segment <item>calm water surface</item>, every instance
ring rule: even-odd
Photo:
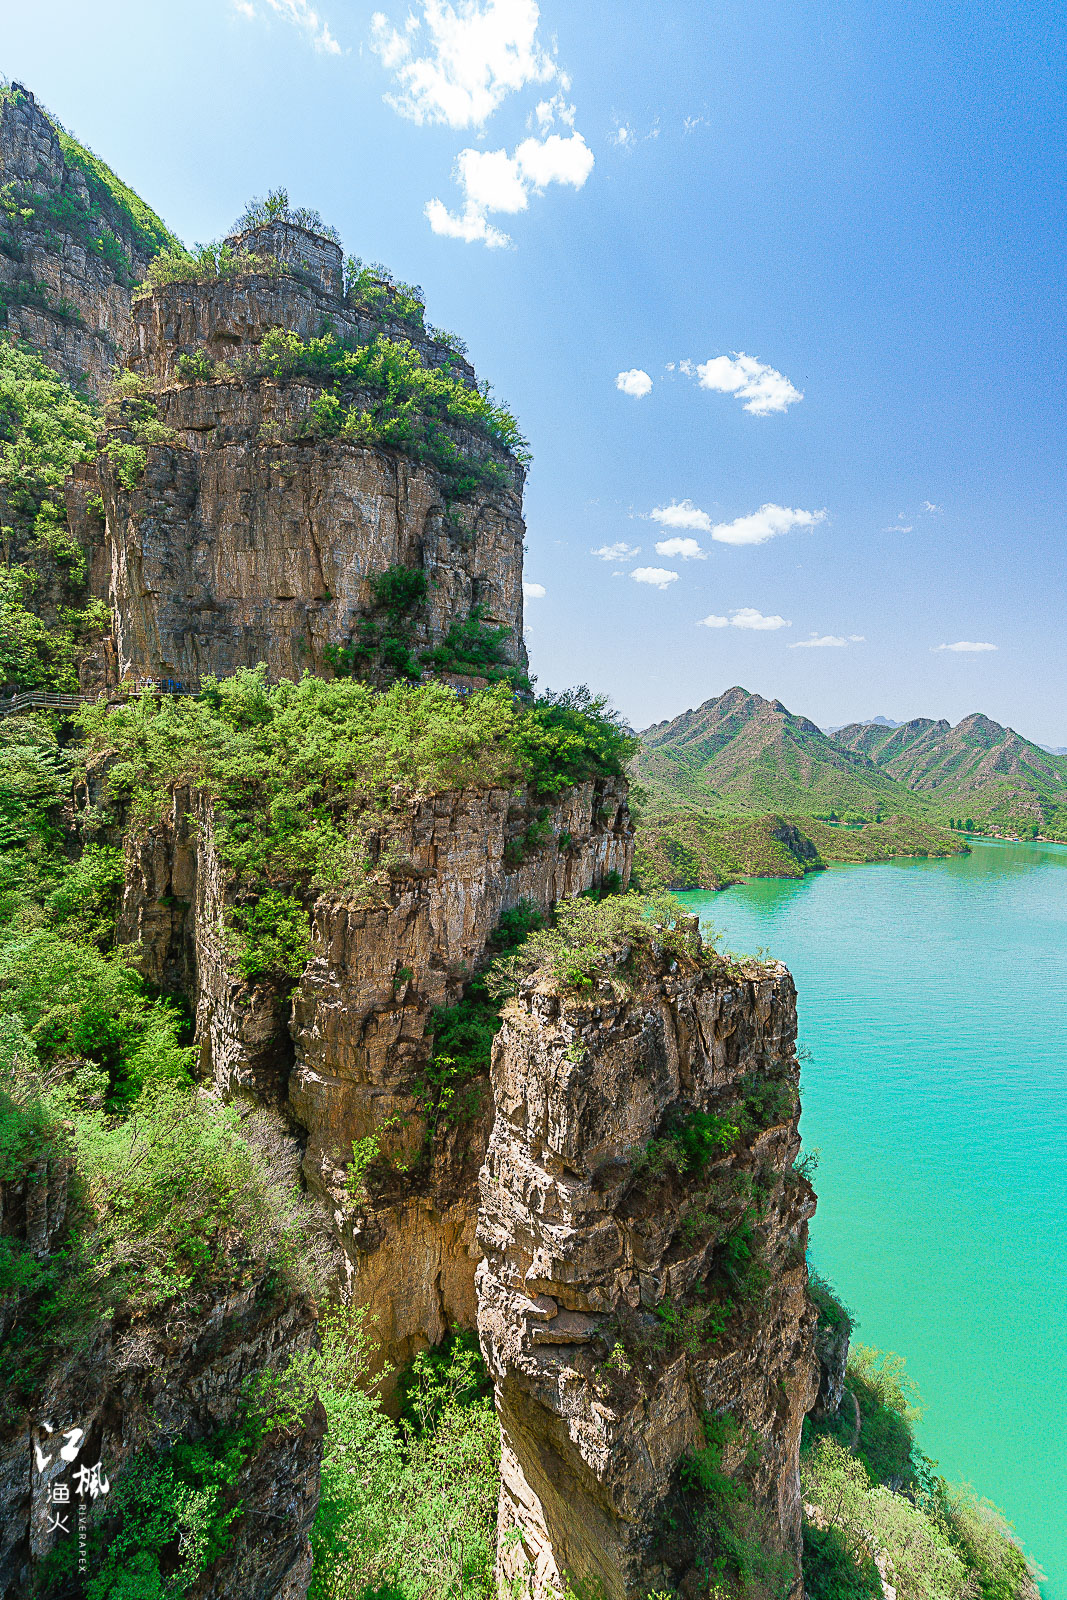
[[[855,1311],[860,1341],[903,1354],[924,1398],[920,1444],[953,1481],[968,1481],[1007,1512],[1028,1552],[1047,1573],[1047,1600],[1067,1600],[1067,847],[976,842],[970,857],[833,868],[800,881],[758,880],[718,894],[695,892],[679,896],[739,952],[765,948],[788,963],[799,989],[801,1039],[814,1057],[803,1066],[803,1139],[821,1151],[810,1257]]]

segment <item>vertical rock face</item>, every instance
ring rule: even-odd
[[[502,1574],[545,1600],[566,1586],[620,1600],[678,1587],[687,1597],[734,1576],[738,1541],[747,1541],[757,1568],[800,1587],[799,1434],[818,1385],[803,1253],[815,1196],[792,1165],[798,1151],[794,989],[785,968],[642,956],[627,962],[625,950],[599,986],[581,996],[528,985],[508,1009],[492,1058],[496,1118],[481,1179],[479,1331],[495,1385],[503,1448],[500,1520]]]
[[[567,791],[546,818],[547,841],[515,865],[515,846],[539,807],[503,790],[454,792],[398,804],[366,846],[382,866],[372,892],[356,901],[324,896],[313,908],[313,955],[291,999],[267,985],[249,986],[232,970],[222,923],[232,889],[214,851],[212,809],[202,798],[179,790],[165,823],[129,843],[119,941],[140,946],[142,967],[155,984],[187,994],[195,1014],[201,1069],[225,1094],[246,1096],[284,1112],[304,1144],[303,1177],[330,1217],[353,1298],[373,1312],[382,1359],[398,1367],[453,1326],[475,1326],[477,1176],[491,1125],[491,1095],[484,1081],[469,1085],[470,1114],[449,1134],[424,1147],[429,1127],[412,1085],[428,1061],[431,1009],[456,1002],[481,960],[502,914],[523,899],[545,909],[616,874],[628,878],[634,845],[624,784],[601,781]],[[346,1187],[353,1142],[380,1136],[385,1168],[380,1185],[357,1204]]]
[[[132,343],[131,287],[143,277],[152,250],[134,228],[130,214],[107,194],[70,147],[65,151],[58,129],[40,109],[29,91],[17,85],[0,103],[0,187],[8,191],[8,202],[0,213],[0,324],[37,347],[46,361],[67,378],[99,392]]]
[[[326,647],[350,645],[361,621],[373,615],[373,579],[397,564],[426,575],[426,601],[413,618],[412,647],[427,650],[441,645],[451,625],[478,607],[487,626],[507,628],[506,653],[512,664],[526,666],[522,634],[522,560],[521,469],[512,464],[509,483],[451,505],[436,470],[400,452],[302,433],[318,391],[304,382],[218,383],[171,388],[158,394],[159,417],[180,443],[150,446],[144,481],[131,493],[103,455],[97,465],[107,514],[108,579],[120,676],[197,680],[265,662],[271,678],[299,678],[305,670],[329,674]]]
[[[392,317],[387,299],[376,311],[343,300],[338,245],[288,224],[262,226],[235,240],[240,247],[276,259],[285,271],[161,286],[134,303],[136,346],[129,365],[151,384],[158,417],[173,442],[149,445],[144,476],[136,488],[104,451],[97,467],[105,507],[118,674],[189,681],[265,662],[272,678],[331,672],[329,647],[349,648],[374,612],[374,579],[396,565],[423,573],[427,594],[408,619],[409,647],[417,653],[442,647],[452,626],[475,614],[487,628],[505,628],[504,657],[511,666],[527,665],[522,636],[523,466],[474,428],[438,422],[438,433],[471,462],[490,464],[490,478],[457,497],[436,467],[398,449],[318,436],[312,409],[324,388],[305,379],[273,380],[233,369],[233,359],[253,353],[269,330],[283,328],[309,341],[329,332],[344,344],[367,344],[380,335],[410,344],[426,367],[444,367],[467,388],[477,383],[472,367],[443,341]],[[181,357],[230,362],[226,376],[211,382],[182,379]],[[92,529],[80,528],[87,548]]]

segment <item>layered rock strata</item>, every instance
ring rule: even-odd
[[[57,126],[41,111],[30,91],[18,85],[0,103],[0,185],[8,199],[0,215],[0,325],[35,346],[48,363],[74,383],[82,383],[99,394],[132,345],[131,288],[144,276],[151,253],[136,236],[128,214],[91,186],[85,169],[65,154]],[[114,244],[105,255],[93,239],[103,235],[102,223]]]
[[[276,988],[242,982],[228,953],[224,919],[235,891],[216,855],[211,807],[202,797],[179,790],[164,823],[130,842],[119,941],[140,946],[142,965],[154,984],[187,995],[195,1014],[202,1073],[228,1095],[241,1095],[283,1110],[304,1141],[303,1177],[332,1220],[351,1296],[373,1310],[382,1359],[397,1367],[452,1326],[475,1326],[477,1176],[491,1125],[491,1093],[482,1080],[466,1087],[468,1115],[426,1147],[427,1121],[412,1086],[429,1059],[432,1008],[454,1003],[481,962],[502,915],[523,899],[543,909],[617,875],[628,878],[633,846],[625,784],[600,781],[566,791],[542,824],[548,840],[514,866],[520,841],[538,807],[530,798],[495,788],[400,801],[364,840],[374,880],[356,896],[323,896],[312,907],[313,954],[291,998]],[[346,1183],[353,1142],[379,1136],[383,1157],[373,1193],[354,1200]]]
[[[792,1166],[798,1150],[795,994],[789,974],[777,964],[730,967],[713,960],[642,956],[622,948],[599,983],[577,994],[528,984],[509,1007],[492,1056],[496,1118],[481,1182],[479,1332],[494,1383],[503,1450],[499,1528],[501,1578],[544,1600],[566,1589],[624,1600],[667,1590],[693,1596],[731,1573],[723,1529],[754,1542],[765,1567],[800,1593],[799,1434],[818,1383],[804,1255],[814,1193]],[[734,1130],[735,1138],[703,1167],[679,1154],[693,1128]]]
[[[144,479],[131,491],[106,453],[97,460],[97,480],[106,511],[106,583],[114,617],[118,677],[168,678],[194,685],[208,672],[223,676],[263,661],[271,678],[332,674],[327,649],[350,646],[362,621],[374,618],[374,580],[395,565],[419,571],[426,577],[426,599],[411,616],[410,645],[417,652],[441,646],[451,626],[478,608],[484,625],[508,630],[503,653],[513,665],[527,664],[522,638],[522,469],[512,463],[506,484],[451,502],[439,472],[398,451],[315,436],[305,431],[319,389],[307,382],[262,380],[246,383],[223,381],[173,387],[157,393],[158,414],[175,442],[149,446]],[[68,512],[85,549],[98,543],[98,532],[68,502]],[[462,441],[472,452],[486,454],[488,445],[471,434]]]
[[[422,573],[426,597],[404,621],[407,646],[417,654],[442,647],[451,627],[474,614],[486,628],[504,629],[503,660],[524,669],[527,661],[522,638],[523,467],[475,428],[437,422],[437,432],[471,464],[489,463],[489,477],[458,497],[434,465],[395,448],[319,436],[312,413],[324,383],[257,376],[234,362],[255,352],[267,332],[281,327],[307,341],[331,332],[342,344],[369,344],[377,335],[410,344],[426,367],[447,367],[454,380],[474,388],[475,372],[448,344],[391,316],[388,297],[379,309],[348,303],[340,293],[339,246],[289,226],[260,228],[235,240],[240,249],[274,257],[285,270],[222,278],[212,283],[166,283],[134,302],[132,369],[148,382],[165,441],[147,444],[144,475],[133,488],[120,449],[137,446],[137,427],[115,429],[97,463],[97,482],[106,510],[106,589],[115,617],[115,672],[120,677],[171,679],[194,685],[207,673],[222,675],[263,661],[271,678],[332,673],[331,652],[358,643],[361,623],[375,620],[374,580],[398,565]],[[224,378],[194,382],[182,377],[181,357],[226,363]],[[73,499],[67,510],[85,549],[95,549],[97,535]],[[295,262],[293,233],[318,254],[301,270]],[[369,391],[349,399],[372,410],[381,396]],[[374,678],[374,661],[361,660],[361,674]],[[104,576],[93,554],[94,582]]]

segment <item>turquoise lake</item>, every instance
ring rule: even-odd
[[[975,841],[970,857],[832,868],[799,881],[760,879],[717,893],[692,892],[678,896],[737,951],[765,949],[788,964],[798,987],[801,1042],[812,1052],[802,1071],[804,1141],[821,1152],[809,1259],[836,1287],[857,1318],[857,1340],[902,1354],[923,1397],[920,1445],[951,1481],[968,1482],[1007,1513],[1028,1553],[1047,1574],[1046,1600],[1067,1600],[1067,847]]]

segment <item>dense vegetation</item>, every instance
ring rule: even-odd
[[[327,682],[311,676],[270,687],[260,668],[223,681],[207,680],[199,699],[159,700],[149,694],[118,708],[90,706],[81,713],[89,751],[109,755],[108,787],[135,825],[157,821],[174,786],[189,783],[216,800],[216,844],[223,862],[239,882],[233,930],[235,958],[245,976],[296,980],[306,958],[308,931],[307,896],[320,889],[375,898],[375,876],[404,866],[370,855],[366,839],[387,821],[396,793],[431,794],[463,787],[529,786],[537,796],[551,797],[570,784],[621,774],[632,744],[600,700],[581,690],[520,705],[506,684],[462,697],[440,684],[398,684],[383,694],[353,679]]]
[[[881,1600],[882,1588],[876,1557],[886,1565],[886,1575],[901,1600],[1023,1600],[1036,1594],[1027,1562],[996,1509],[967,1490],[948,1485],[916,1445],[912,1426],[920,1415],[916,1393],[900,1359],[857,1344],[849,1354],[846,1394],[839,1413],[818,1423],[805,1421],[801,1460],[803,1499],[812,1510],[805,1518],[804,1581],[811,1600]],[[827,1287],[816,1279],[814,1295],[823,1325],[834,1327],[845,1313]]]
[[[253,1125],[193,1090],[187,1023],[179,1007],[152,994],[126,953],[114,947],[122,871],[120,853],[101,843],[79,847],[61,820],[70,795],[72,761],[41,716],[0,721],[0,1179],[18,1184],[42,1161],[74,1161],[67,1224],[43,1257],[9,1236],[0,1243],[0,1297],[18,1306],[0,1343],[0,1384],[10,1405],[25,1397],[50,1361],[85,1348],[106,1317],[118,1330],[173,1302],[191,1308],[220,1292],[273,1274],[277,1285],[298,1292],[309,1284],[302,1212],[271,1177]]]
[[[319,1384],[329,1423],[322,1479],[322,1497],[313,1534],[314,1566],[309,1600],[443,1600],[452,1595],[484,1600],[495,1593],[496,1517],[499,1482],[499,1433],[477,1344],[470,1335],[460,1335],[418,1357],[400,1381],[405,1400],[399,1424],[389,1419],[375,1396],[343,1373],[340,1381]]]
[[[900,856],[935,857],[964,852],[968,844],[933,822],[906,816],[837,825],[806,817],[728,815],[694,808],[678,812],[651,808],[638,819],[634,870],[636,888],[718,889],[752,876],[798,878],[829,863],[885,861]]]
[[[0,692],[33,687],[64,691],[77,691],[77,662],[80,652],[109,625],[110,615],[102,603],[87,596],[85,556],[67,528],[62,486],[74,466],[92,456],[100,420],[93,402],[76,392],[43,363],[34,351],[7,335],[0,335],[0,491],[11,522],[0,529],[5,563],[0,572]]]

